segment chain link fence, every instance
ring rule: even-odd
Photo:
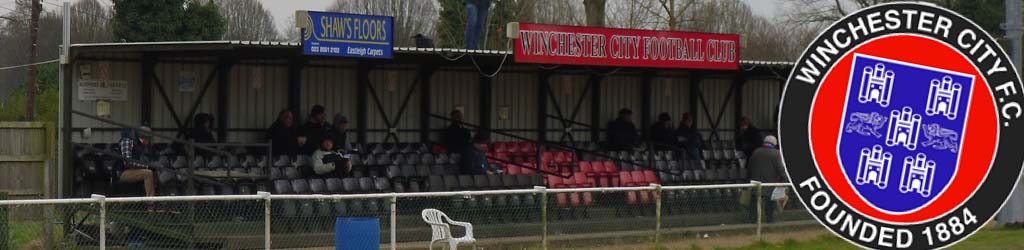
[[[434,208],[444,212],[451,220],[471,223],[476,246],[486,249],[551,249],[600,247],[629,248],[639,245],[658,245],[667,240],[714,237],[729,235],[747,239],[750,244],[758,240],[762,232],[788,230],[792,224],[814,224],[812,218],[796,200],[776,200],[779,191],[795,198],[789,184],[724,184],[720,185],[550,189],[546,188],[415,193],[394,193],[327,195],[244,195],[108,198],[96,196],[90,199],[0,201],[0,249],[331,249],[336,243],[336,223],[347,218],[365,218],[379,225],[379,242],[382,249],[426,249],[432,237],[432,229],[420,213],[425,209]],[[466,234],[464,227],[450,226],[452,236],[460,237]]]

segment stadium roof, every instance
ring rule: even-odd
[[[146,42],[124,43],[108,43],[74,44],[72,48],[88,48],[93,52],[143,52],[194,51],[227,50],[239,49],[246,50],[250,49],[271,48],[291,50],[297,50],[301,47],[301,43],[293,42],[259,41],[179,41],[177,42]],[[395,47],[393,51],[405,54],[462,54],[484,56],[514,56],[513,51],[493,50],[475,50],[444,48],[429,48]],[[755,66],[788,68],[793,66],[794,62],[782,61],[740,60],[741,67],[755,67]]]

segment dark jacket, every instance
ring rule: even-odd
[[[330,131],[329,139],[330,137],[334,143],[335,148],[342,152],[347,152],[352,151],[352,147],[348,140],[346,131],[341,131],[336,128]]]
[[[699,132],[695,129],[691,127],[680,126],[676,131],[679,146],[684,149],[686,154],[689,159],[700,159],[701,155],[701,151],[703,146],[703,141],[702,137]]]
[[[675,147],[677,142],[676,137],[676,132],[670,128],[668,122],[663,122],[659,121],[652,125],[650,129],[649,140],[655,143],[654,147],[660,150],[667,150],[672,149],[674,145]]]
[[[748,166],[752,180],[768,183],[781,182],[788,182],[788,178],[785,172],[783,161],[779,150],[773,147],[767,146],[763,146],[754,150],[748,161]]]
[[[191,129],[189,133],[188,138],[197,143],[217,143],[216,139],[212,132],[208,129],[201,127],[196,127]]]
[[[741,150],[748,158],[752,155],[753,151],[759,147],[764,143],[764,137],[761,133],[759,129],[753,126],[749,126],[745,131],[741,131],[736,141],[736,145],[737,149]]]
[[[488,170],[490,170],[487,159],[485,153],[475,148],[468,148],[463,155],[462,159],[460,162],[460,173],[464,175],[477,175],[486,174]]]
[[[307,137],[306,142],[301,148],[299,153],[304,154],[311,154],[319,148],[324,139],[328,137],[331,133],[333,127],[330,123],[316,124],[311,121],[304,124],[298,131],[298,135]]]
[[[470,145],[471,136],[469,130],[465,128],[460,125],[454,123],[447,127],[443,133],[441,143],[447,148],[448,152],[453,152],[460,153],[465,151],[469,149]]]
[[[294,126],[289,127],[285,127],[284,123],[276,120],[266,132],[266,138],[272,141],[273,153],[275,155],[295,155],[299,150],[299,146],[297,140],[297,132]]]
[[[606,136],[609,146],[614,150],[626,150],[634,148],[639,142],[640,137],[634,124],[626,119],[618,118],[608,123],[607,128]]]

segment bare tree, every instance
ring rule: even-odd
[[[394,16],[394,40],[395,46],[414,46],[414,41],[411,37],[417,34],[423,34],[433,38],[434,30],[434,25],[438,18],[438,8],[433,1],[427,1],[419,0],[415,1],[403,0],[335,0],[327,9],[327,11],[389,16]]]
[[[609,27],[632,29],[652,29],[656,27],[656,17],[651,13],[650,9],[655,7],[655,0],[633,0],[631,1],[615,1],[609,4],[606,20]]]
[[[216,0],[222,15],[227,19],[227,27],[223,39],[228,40],[246,40],[261,41],[278,40],[278,35],[273,16],[269,11],[264,8],[260,1],[246,0]]]
[[[666,28],[669,30],[679,30],[683,27],[683,23],[687,21],[685,17],[687,15],[687,11],[698,2],[695,0],[657,0],[656,8],[650,8],[649,13],[665,26],[657,28]]]
[[[301,29],[296,27],[295,22],[296,24],[295,15],[291,14],[285,21],[286,25],[285,24],[285,29],[279,38],[281,41],[294,42],[299,42],[301,35]]]
[[[111,7],[102,5],[96,0],[81,0],[72,5],[72,10],[70,14],[72,19],[71,26],[72,34],[71,38],[73,43],[86,43],[111,42],[113,38],[111,17],[112,19],[112,11]]]
[[[587,26],[598,27],[605,27],[605,20],[606,0],[585,0],[583,1],[586,13],[586,22]]]
[[[585,12],[582,0],[557,0],[553,1],[545,1],[534,3],[528,2],[525,6],[521,6],[520,15],[520,20],[543,24],[572,25],[578,26],[585,24],[584,15],[578,14]],[[532,20],[524,20],[521,13],[528,13],[527,16],[533,15]]]

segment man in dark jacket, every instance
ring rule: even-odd
[[[441,143],[447,148],[448,152],[458,153],[462,153],[469,149],[470,144],[471,134],[469,130],[465,128],[459,123],[463,121],[463,114],[461,110],[453,110],[450,115],[453,122],[447,127],[443,133]]]
[[[768,135],[764,138],[762,146],[754,150],[750,156],[748,162],[748,167],[752,180],[764,183],[771,183],[788,182],[788,178],[786,174],[780,151],[777,149],[778,145],[778,140],[773,136]],[[772,188],[768,188],[763,190],[761,194],[766,221],[770,222],[774,221],[774,210],[776,207],[775,202],[771,200]],[[751,199],[752,205],[756,205],[757,193]]]
[[[689,159],[700,159],[703,142],[702,137],[693,124],[693,120],[690,113],[684,113],[681,117],[679,125],[676,132],[677,133],[678,143],[685,151],[685,156]]]
[[[739,122],[739,130],[737,131],[738,139],[735,141],[737,149],[741,150],[748,159],[756,148],[757,149],[762,143],[764,138],[759,129],[752,125],[748,117],[742,117]]]
[[[315,105],[310,112],[307,123],[302,126],[299,131],[299,142],[302,144],[300,152],[302,154],[311,154],[319,148],[322,142],[331,132],[332,128],[331,124],[325,122],[325,108],[320,105]]]
[[[275,156],[280,155],[295,155],[299,150],[299,146],[297,132],[294,123],[294,118],[292,112],[286,109],[279,112],[278,118],[266,132],[266,138],[271,140],[273,153]]]
[[[667,113],[660,113],[657,121],[650,128],[649,140],[654,143],[654,148],[658,150],[671,150],[676,144],[676,136],[675,129],[672,124],[670,115]]]
[[[607,125],[606,140],[607,138],[609,150],[631,150],[638,145],[640,137],[635,126],[631,120],[633,112],[631,110],[624,108],[619,111],[618,116],[615,120],[610,121]]]
[[[464,175],[472,175],[493,174],[495,170],[490,168],[490,166],[486,157],[487,145],[487,137],[478,133],[476,137],[473,139],[474,143],[473,146],[468,147],[463,154],[460,161],[460,173]]]
[[[347,153],[353,150],[351,143],[347,139],[347,130],[349,122],[347,118],[339,113],[333,118],[334,126],[329,137],[333,140],[336,150],[342,152]]]
[[[193,118],[194,125],[188,134],[188,138],[197,143],[217,143],[216,139],[212,132],[212,126],[214,119],[212,115],[207,113],[199,113]]]

